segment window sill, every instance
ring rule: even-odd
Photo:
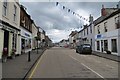
[[[7,16],[3,15],[2,15],[5,19],[9,20],[9,18]]]
[[[15,21],[12,22],[16,25],[17,25],[17,22]]]

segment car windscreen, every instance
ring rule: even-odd
[[[86,45],[88,44],[84,45],[83,44],[83,49],[85,47],[90,48],[90,45]]]

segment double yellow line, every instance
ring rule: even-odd
[[[42,56],[44,55],[42,55],[37,62],[37,63],[33,69],[29,77],[28,76],[28,80],[31,80],[39,64],[42,59]]]

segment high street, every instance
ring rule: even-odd
[[[57,47],[53,47],[53,48],[46,50],[39,60],[30,73],[29,72],[28,78],[99,78],[103,79],[106,78],[118,78],[118,62],[107,59],[93,55],[78,54],[74,52],[76,51],[72,49],[70,49]]]

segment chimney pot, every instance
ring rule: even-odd
[[[104,7],[104,5],[102,5],[101,14],[101,16],[106,16],[106,11]]]

